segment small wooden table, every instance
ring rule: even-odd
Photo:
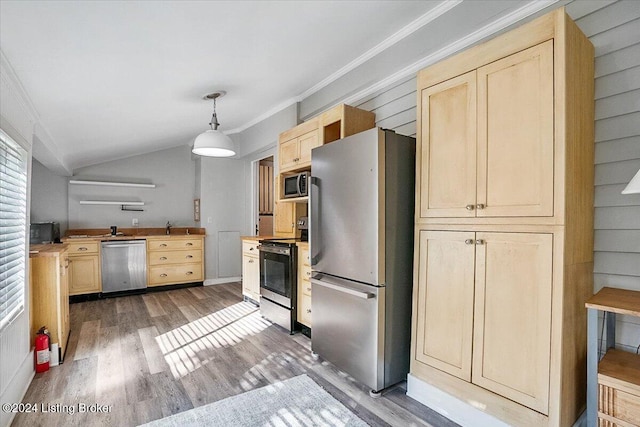
[[[615,350],[615,334],[616,314],[622,314],[640,317],[640,291],[635,291],[605,287],[585,303],[588,313],[587,379],[587,426],[598,426],[598,417],[611,421],[616,421],[608,411],[617,411],[621,410],[635,414],[640,413],[640,355],[632,353]],[[606,355],[599,362],[598,341],[598,311],[605,311],[606,327],[606,334],[603,338]],[[602,388],[603,396],[598,397],[599,383]],[[602,404],[599,410],[599,400]]]

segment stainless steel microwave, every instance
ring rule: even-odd
[[[282,180],[282,196],[285,198],[303,197],[308,195],[308,184],[309,172],[302,172],[291,175],[285,176]]]

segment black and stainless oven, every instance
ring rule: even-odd
[[[261,296],[260,311],[262,316],[293,333],[296,318],[297,280],[297,250],[295,239],[281,239],[279,240],[262,240],[259,245],[260,263],[260,292]]]

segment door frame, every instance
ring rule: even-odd
[[[276,150],[267,150],[262,153],[256,159],[251,161],[251,234],[258,236],[259,234],[259,192],[260,188],[259,175],[259,166],[261,161],[269,158],[273,158],[274,183],[277,172],[276,167],[276,156],[274,152]]]

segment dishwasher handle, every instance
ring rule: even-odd
[[[141,240],[135,240],[133,241],[128,241],[122,242],[124,241],[116,242],[102,242],[101,246],[103,247],[101,248],[129,248],[133,246],[140,246],[145,244],[145,241]]]

